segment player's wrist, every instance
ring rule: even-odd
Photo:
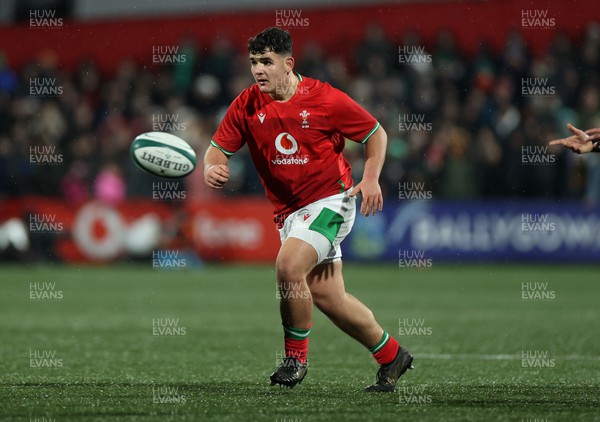
[[[362,180],[366,180],[376,182],[380,181],[379,180],[383,165],[382,164],[378,165],[372,161],[366,161],[365,166],[363,170],[363,175]]]
[[[365,183],[379,183],[379,174],[371,174],[366,172],[363,174],[362,181]]]
[[[204,174],[205,176],[209,174],[210,170],[214,167],[219,165],[217,164],[206,164],[204,168]]]

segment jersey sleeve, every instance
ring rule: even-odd
[[[370,137],[380,126],[379,122],[367,111],[346,94],[336,89],[331,87],[329,95],[330,115],[330,120],[334,129],[346,138],[355,142],[362,143],[367,142]]]
[[[211,145],[221,150],[226,156],[230,157],[244,145],[243,128],[241,110],[242,110],[240,96],[232,102],[224,117],[212,138]]]

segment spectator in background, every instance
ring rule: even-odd
[[[358,69],[358,73],[362,75],[368,75],[371,71],[370,67],[374,61],[381,61],[386,69],[391,69],[395,67],[397,55],[381,26],[374,22],[372,22],[367,25],[363,39],[357,49],[357,53],[355,58]]]
[[[120,167],[115,162],[109,162],[102,166],[94,184],[94,194],[97,199],[107,204],[115,206],[124,201],[126,194],[126,185],[123,179]]]
[[[69,205],[73,206],[77,206],[82,204],[89,199],[90,169],[83,161],[79,160],[74,162],[69,168],[67,172],[60,181],[60,191]]]
[[[498,197],[503,194],[503,188],[504,176],[501,170],[502,160],[502,149],[494,132],[488,127],[481,127],[475,134],[475,142],[474,142],[476,158],[475,160],[478,164],[478,170],[477,170],[483,197]]]
[[[438,194],[445,199],[472,199],[477,197],[480,190],[478,185],[480,181],[478,176],[472,148],[471,136],[467,130],[457,127],[451,127],[438,134],[444,138],[440,141],[446,145],[446,156],[439,177]]]
[[[4,95],[13,93],[15,91],[17,84],[17,76],[15,72],[11,69],[9,67],[7,63],[6,57],[4,53],[0,52],[0,94]]]
[[[457,84],[464,78],[466,70],[464,63],[466,62],[459,52],[454,36],[450,31],[442,30],[438,35],[438,40],[436,48],[433,54],[432,61],[434,66],[436,78],[442,81],[448,81],[452,83]]]
[[[173,78],[175,92],[179,95],[183,96],[190,91],[190,87],[192,82],[195,69],[197,65],[198,57],[197,48],[193,39],[187,37],[183,42],[181,48],[181,55],[186,58],[185,63],[178,65],[174,71]],[[226,73],[222,74],[226,76]]]

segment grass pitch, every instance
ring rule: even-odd
[[[395,266],[345,266],[347,289],[371,307],[380,323],[414,354],[416,367],[400,380],[397,394],[364,394],[361,389],[373,381],[377,366],[366,350],[332,325],[316,310],[310,341],[310,370],[304,382],[291,391],[269,386],[268,378],[282,354],[283,336],[279,319],[272,267],[216,267],[185,271],[152,270],[149,265],[102,268],[32,267],[0,267],[0,419],[34,421],[101,420],[178,420],[285,421],[512,420],[517,421],[600,420],[600,306],[600,267],[529,266],[435,266],[431,269],[400,269]]]

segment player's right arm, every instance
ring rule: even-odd
[[[241,93],[233,102],[228,109],[225,115],[213,137],[204,157],[204,175],[205,183],[210,187],[216,189],[220,189],[226,184],[229,179],[230,174],[228,166],[228,160],[244,143],[244,138],[242,128],[243,115],[241,111],[242,107]]]
[[[229,179],[228,156],[219,149],[211,145],[207,150],[204,157],[204,175],[205,183],[210,187],[216,189],[220,189],[226,184]]]
[[[549,143],[550,146],[557,145],[562,145],[576,153],[600,152],[600,128],[589,129],[585,132],[575,127],[570,123],[566,126],[573,135],[569,137],[560,139],[554,140]]]

